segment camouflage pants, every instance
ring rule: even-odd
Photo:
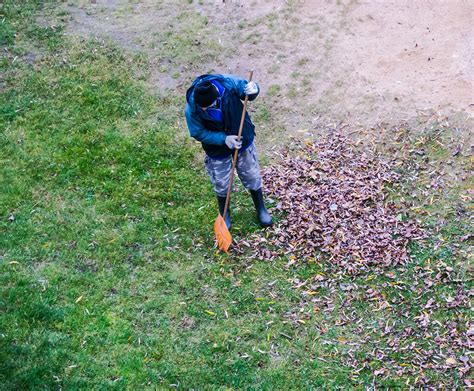
[[[260,171],[256,149],[254,143],[244,151],[239,153],[236,165],[237,174],[246,189],[250,190],[258,190],[261,186],[261,178]],[[206,170],[209,175],[216,194],[221,197],[225,197],[226,196],[231,173],[233,154],[223,159],[214,159],[206,155],[205,160],[205,164]]]

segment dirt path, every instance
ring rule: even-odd
[[[474,3],[460,0],[442,1],[303,1],[204,1],[185,3],[180,1],[126,0],[98,0],[93,4],[90,0],[64,6],[71,17],[68,27],[69,34],[105,36],[129,49],[150,54],[150,85],[161,94],[171,89],[184,93],[186,86],[194,75],[210,71],[246,75],[249,67],[255,68],[255,77],[264,89],[255,116],[265,136],[269,136],[277,128],[287,136],[329,122],[344,122],[354,126],[372,127],[382,121],[393,124],[416,117],[420,111],[434,110],[445,114],[462,113],[472,119],[474,106]]]

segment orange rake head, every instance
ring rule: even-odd
[[[219,249],[227,253],[232,242],[232,237],[226,225],[225,221],[221,215],[219,214],[215,221],[214,226],[214,230],[217,242]]]

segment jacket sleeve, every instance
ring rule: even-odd
[[[195,139],[206,144],[217,145],[224,145],[225,143],[226,134],[224,132],[210,131],[203,126],[202,121],[191,113],[191,109],[189,105],[187,105],[185,111],[185,115],[188,128],[190,135]]]
[[[245,96],[244,89],[248,81],[244,79],[238,78],[236,76],[230,75],[225,75],[226,78],[230,79],[233,83],[236,90],[241,100],[245,100]],[[257,83],[258,92],[254,94],[249,95],[249,101],[253,101],[259,94],[260,92],[260,88],[258,84]]]

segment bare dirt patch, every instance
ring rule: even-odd
[[[341,122],[369,128],[383,121],[389,124],[395,124],[417,116],[422,111],[436,111],[449,115],[460,112],[468,119],[472,118],[474,105],[473,4],[466,1],[417,1],[411,2],[389,1],[272,1],[264,2],[232,1],[206,1],[192,2],[137,0],[98,0],[94,3],[84,1],[64,6],[71,17],[68,26],[69,34],[90,35],[108,38],[129,49],[147,53],[150,64],[150,86],[159,93],[175,90],[182,94],[190,80],[197,74],[213,71],[246,75],[248,67],[255,69],[255,77],[262,87],[261,99],[254,114],[264,137],[274,143],[277,139],[332,122]]]

